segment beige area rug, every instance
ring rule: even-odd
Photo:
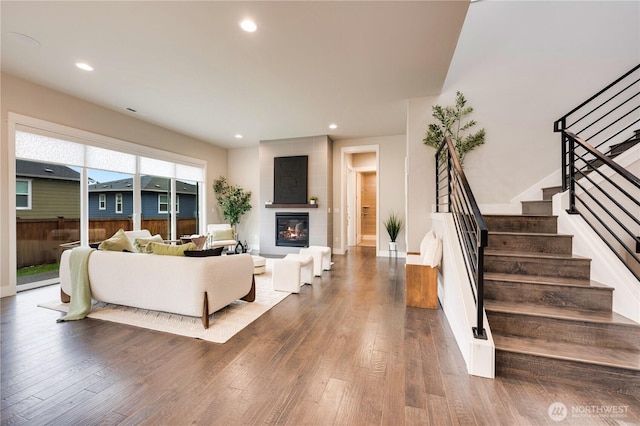
[[[224,343],[240,331],[289,295],[290,293],[273,290],[271,275],[271,259],[267,259],[266,272],[255,276],[256,286],[256,298],[254,302],[236,301],[211,315],[209,329],[204,329],[200,317],[192,317],[99,302],[95,302],[88,317],[109,321],[196,338],[217,343]],[[42,303],[37,306],[67,313],[70,304],[56,301],[46,303]]]

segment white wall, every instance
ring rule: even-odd
[[[406,148],[406,135],[401,135],[339,140],[334,140],[333,151],[333,180],[334,208],[333,223],[334,249],[338,254],[347,248],[346,217],[342,213],[346,206],[346,200],[341,198],[346,192],[346,181],[342,167],[342,149],[346,147],[369,146],[377,145],[379,149],[379,165],[378,176],[380,185],[378,193],[379,198],[378,251],[387,250],[389,239],[388,235],[382,223],[387,216],[392,210],[405,219],[405,180],[404,176]],[[405,235],[406,227],[398,236],[398,252],[406,252]],[[345,231],[341,235],[341,229]]]
[[[431,107],[434,103],[452,105],[456,90],[462,91],[475,110],[473,116],[487,132],[486,143],[465,157],[465,171],[479,204],[508,204],[512,198],[560,167],[560,137],[552,131],[554,121],[640,62],[640,2],[595,1],[591,2],[555,1],[481,1],[470,6],[441,96],[410,99],[408,105],[408,137],[409,171],[408,202],[410,238],[409,249],[415,249],[419,243],[422,231],[430,227],[428,214],[434,199],[432,177],[434,164],[431,157],[421,164],[417,154],[425,150],[422,141],[427,124],[432,122]]]
[[[259,242],[260,210],[262,207],[260,204],[260,176],[259,171],[260,167],[258,146],[254,147],[238,149],[232,149],[228,151],[228,181],[234,185],[239,185],[246,191],[252,191],[251,203],[252,208],[249,212],[241,217],[240,222],[237,226],[238,236],[243,242],[246,240],[251,249],[259,250],[260,240]],[[213,200],[218,211],[217,201]]]
[[[207,222],[217,221],[212,212],[215,201],[211,187],[214,178],[227,173],[227,154],[226,150],[207,143],[136,119],[127,115],[107,109],[29,82],[11,75],[1,73],[1,115],[2,125],[0,154],[0,205],[7,206],[9,193],[8,159],[8,132],[7,128],[8,112],[12,112],[146,146],[201,159],[207,162],[207,185],[210,190],[207,194]],[[15,294],[15,270],[9,267],[9,253],[16,248],[14,244],[7,236],[10,227],[8,214],[3,210],[0,220],[0,272],[1,296]]]

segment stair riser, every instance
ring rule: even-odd
[[[491,272],[553,277],[574,278],[588,280],[590,279],[590,260],[581,258],[536,258],[505,256],[501,256],[497,254],[487,254],[484,259],[485,263],[484,272]]]
[[[523,201],[521,204],[522,214],[527,215],[551,215],[553,212],[552,206],[552,202],[544,200],[542,201]]]
[[[572,254],[572,236],[568,235],[514,235],[489,233],[488,244],[488,248],[492,250],[542,253],[565,254]]]
[[[502,232],[515,232],[548,233],[557,233],[557,218],[553,216],[498,216],[486,215],[484,218],[489,231]]]
[[[484,294],[485,300],[492,300],[531,304],[536,304],[547,307],[563,307],[577,309],[590,309],[600,311],[612,311],[612,290],[607,288],[563,286],[548,284],[496,281],[484,279]]]
[[[640,350],[640,328],[608,323],[596,323],[526,315],[487,311],[488,320],[493,334],[518,336],[543,339],[547,340],[580,344],[587,346],[594,346],[625,349]]]
[[[546,382],[584,387],[590,389],[606,389],[610,391],[640,398],[640,372],[636,371],[583,363],[573,361],[545,358],[533,355],[515,353],[503,351],[496,348],[496,375],[504,377],[514,377],[526,380],[542,380]]]
[[[544,188],[542,189],[543,193],[543,200],[551,200],[554,195],[563,191],[561,186],[557,186],[555,187]]]

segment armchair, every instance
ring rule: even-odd
[[[223,246],[234,246],[238,243],[235,239],[234,231],[229,224],[208,224],[207,227],[208,247],[213,248]]]

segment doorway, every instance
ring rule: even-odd
[[[359,214],[356,239],[359,246],[375,247],[377,238],[377,172],[362,172],[358,173],[359,191]]]
[[[378,145],[345,147],[342,152],[343,156],[342,161],[345,179],[342,186],[343,192],[343,212],[341,234],[343,236],[342,245],[346,251],[348,247],[368,247],[377,248],[378,238],[378,210],[379,200]]]

